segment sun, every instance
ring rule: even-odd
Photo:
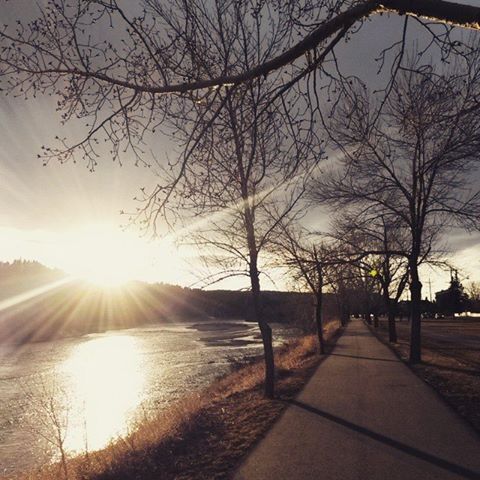
[[[128,283],[131,279],[120,276],[114,272],[110,272],[99,271],[97,272],[90,272],[80,277],[85,280],[89,283],[98,287],[112,289],[121,287]]]
[[[100,287],[107,288],[119,287],[132,280],[141,279],[152,258],[147,258],[151,253],[143,242],[135,235],[110,226],[98,225],[90,225],[69,234],[64,246],[65,256],[64,265],[68,273]]]
[[[192,249],[184,248],[180,251],[174,239],[166,237],[157,239],[145,238],[133,229],[124,230],[111,223],[91,224],[74,225],[71,229],[48,236],[40,237],[43,248],[38,257],[46,265],[60,269],[73,278],[77,278],[106,289],[120,287],[131,281],[140,281],[150,283],[163,282],[177,284],[184,284],[196,279],[192,274],[193,265],[197,260],[196,252]]]

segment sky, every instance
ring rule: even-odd
[[[73,124],[61,126],[54,99],[42,97],[28,100],[7,98],[0,93],[0,232],[0,261],[10,261],[16,258],[35,259],[49,266],[60,268],[70,273],[112,283],[132,278],[153,282],[160,281],[188,286],[198,281],[196,252],[190,248],[176,246],[171,235],[164,239],[153,241],[141,236],[135,226],[125,229],[121,227],[128,220],[118,212],[133,210],[135,206],[134,197],[139,194],[139,188],[153,186],[158,180],[147,167],[134,167],[133,159],[120,166],[105,152],[93,174],[83,162],[61,164],[52,160],[46,167],[37,157],[42,145],[48,145],[56,135],[74,138],[77,130]],[[379,43],[386,45],[388,41],[398,39],[401,32],[401,20],[385,16],[374,18],[353,42],[341,49],[342,62],[346,69],[361,73],[374,83],[382,81],[375,73],[373,54]],[[461,268],[461,279],[480,281],[480,235],[469,235],[463,232],[450,232],[446,238],[451,248],[450,259]],[[441,273],[423,269],[424,286],[431,280],[433,292],[448,286],[449,272]],[[307,217],[309,225],[323,229],[328,227],[329,213],[316,211]],[[153,146],[160,159],[172,153],[172,144],[160,135]],[[273,284],[264,278],[264,288],[286,288],[287,284],[279,276]],[[232,281],[217,286],[227,288],[245,287],[245,282]],[[0,6],[2,19],[7,7],[3,1]],[[428,296],[428,287],[423,292]],[[7,15],[15,15],[9,10]]]

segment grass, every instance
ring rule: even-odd
[[[229,478],[242,459],[263,435],[286,407],[286,400],[296,396],[322,359],[318,353],[318,343],[316,335],[307,335],[287,344],[276,350],[277,381],[276,386],[276,399],[270,400],[263,397],[263,362],[259,360],[245,366],[236,367],[230,374],[220,379],[208,388],[191,394],[169,408],[139,422],[128,436],[119,439],[103,450],[68,459],[68,480],[126,480],[141,479],[212,480]],[[15,476],[15,480],[51,480],[65,477],[59,465],[55,464]],[[337,320],[325,325],[325,339],[332,345],[340,329]]]
[[[422,321],[422,363],[410,366],[416,374],[432,387],[462,416],[480,433],[480,320],[457,319],[427,320]],[[398,343],[390,345],[404,361],[408,361],[409,351],[409,325],[405,322],[397,322]],[[386,320],[381,320],[380,325],[376,332],[384,342],[388,343],[388,335],[387,324]]]

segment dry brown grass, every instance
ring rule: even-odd
[[[293,341],[276,351],[277,379],[275,400],[265,399],[263,395],[263,362],[260,361],[238,368],[206,389],[188,396],[152,417],[142,419],[127,437],[119,439],[103,450],[70,459],[68,463],[68,480],[124,480],[142,479],[211,480],[227,478],[252,446],[260,439],[286,406],[285,400],[291,398],[300,390],[322,358],[318,354],[316,335],[309,335]],[[64,477],[58,465],[52,465],[16,476],[14,480],[51,480]],[[335,321],[326,325],[325,339],[333,344],[340,325]]]
[[[460,319],[452,321],[446,320],[439,321],[424,321],[422,328],[422,363],[410,366],[416,374],[432,387],[480,433],[480,365],[479,348],[471,344],[462,343],[460,334],[468,335],[471,343],[476,338],[476,345],[480,345],[480,322],[470,322]],[[408,363],[409,353],[409,325],[404,322],[397,324],[398,342],[391,346],[404,361]],[[388,345],[387,323],[381,320],[379,329],[375,333]]]

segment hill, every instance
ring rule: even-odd
[[[12,262],[0,262],[0,301],[11,298],[24,292],[33,290],[59,280],[66,277],[65,273],[60,270],[49,268],[38,262],[19,259]]]
[[[21,343],[32,341],[42,341],[69,336],[74,336],[120,328],[129,328],[150,324],[189,320],[200,320],[213,317],[224,319],[253,319],[249,292],[242,291],[214,290],[205,291],[164,284],[149,284],[141,282],[131,282],[121,288],[103,289],[83,281],[69,279],[61,272],[49,269],[36,262],[14,262],[14,264],[0,264],[0,288],[5,284],[0,303],[0,342]],[[262,293],[262,302],[266,317],[270,321],[308,326],[313,316],[313,308],[311,297],[305,293],[268,291]],[[327,295],[326,304],[327,316],[333,316],[335,312],[333,297]]]

